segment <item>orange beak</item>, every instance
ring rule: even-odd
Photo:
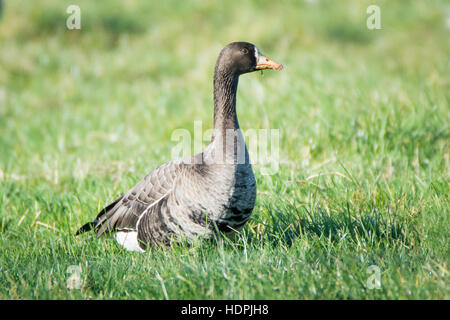
[[[262,55],[260,55],[257,62],[256,69],[259,70],[270,69],[277,70],[281,70],[283,67],[283,65],[276,62]]]

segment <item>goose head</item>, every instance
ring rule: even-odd
[[[221,52],[217,61],[216,68],[228,74],[240,76],[239,75],[259,70],[269,69],[280,70],[284,67],[282,65],[264,56],[258,48],[253,44],[246,42],[233,42],[224,47]]]

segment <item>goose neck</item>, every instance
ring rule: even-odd
[[[214,130],[223,131],[229,129],[238,129],[239,127],[236,111],[236,97],[238,82],[238,75],[231,74],[226,72],[221,72],[216,69],[214,76]]]

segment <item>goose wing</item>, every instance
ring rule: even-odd
[[[140,217],[146,209],[169,193],[173,187],[174,182],[182,167],[179,162],[171,162],[157,168],[144,178],[129,191],[101,210],[94,220],[84,225],[77,231],[76,235],[94,229],[98,237],[105,232],[109,232],[119,230],[136,230],[136,225]]]

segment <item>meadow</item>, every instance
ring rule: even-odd
[[[449,100],[450,8],[446,1],[365,1],[170,1],[5,0],[0,20],[0,299],[449,299],[449,169],[450,115]],[[281,72],[252,73],[241,77],[236,103],[241,129],[280,129],[279,170],[272,175],[261,175],[261,166],[254,166],[258,189],[257,200],[251,219],[235,241],[224,238],[153,249],[143,254],[122,250],[111,237],[74,236],[75,231],[111,201],[131,187],[154,168],[171,159],[173,130],[182,128],[194,132],[194,121],[202,121],[204,130],[211,128],[213,111],[212,80],[216,56],[227,43],[242,40],[254,43],[269,57],[286,65]],[[81,8],[81,30],[66,29],[66,8],[73,3]],[[368,30],[366,8],[374,3],[381,8],[381,29]],[[75,273],[80,276],[79,289],[69,286]]]

